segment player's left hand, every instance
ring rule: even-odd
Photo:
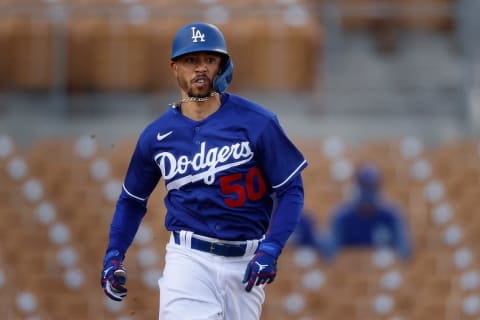
[[[127,278],[127,273],[123,265],[123,256],[117,250],[113,250],[106,253],[104,260],[104,265],[101,280],[101,284],[103,288],[106,295],[111,299],[117,301],[122,301],[124,297],[126,297],[128,289],[125,286]]]
[[[243,283],[247,283],[244,289],[249,293],[254,285],[258,286],[267,283],[271,283],[275,278],[277,271],[277,265],[276,258],[270,254],[263,251],[258,251],[255,255],[251,260],[248,265],[244,276]]]

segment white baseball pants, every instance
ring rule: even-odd
[[[265,295],[263,286],[255,286],[251,292],[246,292],[242,282],[247,264],[253,258],[253,253],[242,257],[224,257],[188,248],[174,243],[172,238],[166,247],[165,267],[162,278],[159,279],[160,295],[160,303],[159,320],[259,320]]]

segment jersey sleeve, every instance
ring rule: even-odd
[[[258,141],[256,153],[260,155],[260,160],[263,171],[270,182],[273,189],[277,189],[284,185],[297,175],[307,166],[307,162],[301,153],[287,136],[280,124],[276,116],[273,116],[261,133]]]
[[[123,191],[133,198],[142,201],[146,201],[156,186],[161,176],[160,170],[156,165],[151,154],[148,141],[149,141],[149,134],[145,133],[140,136],[132,156],[130,162],[125,178],[123,186]]]
[[[149,196],[160,179],[160,174],[156,167],[154,162],[150,158],[148,150],[149,148],[144,135],[140,137],[132,156],[123,185],[123,189],[118,199],[110,228],[109,237],[109,243],[107,251],[114,250],[118,250],[123,256],[131,244],[142,220],[146,212],[147,201]]]
[[[300,217],[301,212],[303,208],[303,200],[304,196],[303,185],[300,172],[306,167],[307,163],[302,154],[289,139],[280,125],[276,117],[272,116],[269,121],[260,134],[258,141],[256,152],[259,156],[258,160],[266,177],[274,190],[277,201],[277,205],[274,211],[270,225],[265,239],[260,246],[259,250],[265,251],[276,257],[280,254],[287,240],[293,231]]]

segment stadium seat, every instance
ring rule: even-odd
[[[28,19],[16,19],[14,27],[15,32],[11,35],[11,62],[10,66],[11,70],[11,85],[13,89],[46,90],[54,87],[56,81],[54,68],[57,66],[54,64],[55,56],[53,49],[53,41],[54,25],[49,21],[32,17]]]
[[[4,90],[9,88],[11,80],[10,73],[10,65],[12,58],[11,41],[15,24],[13,19],[5,18],[0,23],[0,90]]]
[[[67,22],[66,31],[68,36],[67,45],[67,88],[72,92],[88,92],[94,89],[92,75],[94,70],[93,55],[94,48],[92,45],[94,32],[100,22],[99,18],[72,15]]]

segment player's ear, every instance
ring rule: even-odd
[[[171,68],[174,73],[178,72],[177,71],[177,66],[176,62],[172,60],[170,63]]]

